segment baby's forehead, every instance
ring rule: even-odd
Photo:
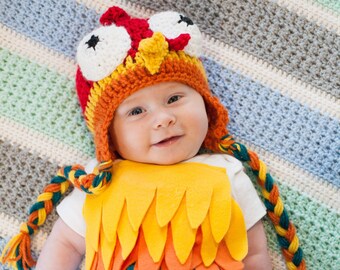
[[[195,90],[189,86],[180,82],[174,81],[169,81],[167,82],[161,82],[150,85],[139,89],[130,95],[126,98],[124,100],[122,103],[126,103],[137,99],[137,100],[141,97],[149,97],[159,95],[168,94],[170,93],[184,91],[182,92],[193,91],[197,92]]]

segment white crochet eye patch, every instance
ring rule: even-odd
[[[99,81],[112,73],[123,61],[127,55],[128,51],[131,47],[131,39],[128,33],[124,27],[118,27],[113,24],[109,26],[104,26],[97,29],[86,35],[81,41],[78,47],[76,56],[81,72],[86,79],[92,81]]]
[[[167,39],[173,39],[184,33],[190,34],[191,37],[188,44],[184,49],[184,52],[189,55],[197,57],[201,56],[202,50],[202,36],[200,31],[197,25],[192,22],[189,18],[176,12],[172,11],[168,11],[164,12],[158,13],[150,17],[148,21],[150,28],[153,32],[161,32]]]

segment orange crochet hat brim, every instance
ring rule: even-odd
[[[144,67],[138,65],[131,69],[128,69],[117,78],[113,79],[106,79],[97,83],[96,87],[101,89],[100,94],[97,98],[91,98],[92,102],[89,102],[85,110],[85,116],[88,111],[92,111],[91,116],[87,121],[94,134],[94,140],[96,148],[96,158],[100,161],[114,160],[116,156],[112,147],[112,143],[110,148],[110,138],[108,131],[114,116],[115,111],[122,101],[135,92],[145,87],[162,82],[175,81],[185,84],[191,87],[201,94],[205,102],[209,121],[209,129],[203,146],[208,149],[218,152],[218,143],[221,137],[227,134],[226,126],[228,122],[228,115],[226,110],[219,100],[211,94],[208,84],[203,66],[200,60],[191,57],[184,54],[178,54],[177,57],[167,57],[160,66],[159,73],[151,75],[149,71]],[[91,95],[94,90],[91,88]]]

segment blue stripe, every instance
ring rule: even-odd
[[[218,96],[229,111],[230,123],[228,127],[231,134],[273,153],[320,177],[328,181],[339,188],[340,185],[340,170],[339,161],[340,139],[340,126],[338,121],[332,118],[322,115],[318,112],[301,104],[241,75],[224,68],[212,60],[207,58],[203,59],[209,78],[209,82],[213,92]]]
[[[0,5],[0,22],[10,28],[41,43],[45,46],[73,58],[77,47],[80,41],[84,35],[92,31],[99,23],[99,15],[93,10],[89,10],[84,6],[76,3],[76,1],[66,0],[50,1],[52,0],[43,1],[35,0],[33,4],[31,1],[2,1]]]

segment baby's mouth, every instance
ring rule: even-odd
[[[173,144],[179,140],[182,136],[174,136],[167,138],[158,142],[152,145],[160,147],[172,145]]]

